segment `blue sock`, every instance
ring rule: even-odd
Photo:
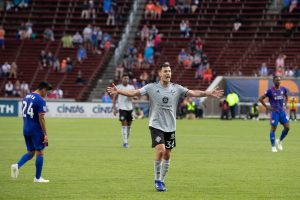
[[[272,147],[276,146],[275,145],[275,132],[271,131],[270,134],[270,139]]]
[[[280,137],[280,141],[282,141],[287,135],[289,131],[289,129],[283,129],[282,133]]]
[[[27,153],[25,154],[24,154],[18,162],[17,165],[18,163],[18,168],[20,168],[28,161],[32,158],[32,155],[28,153]]]
[[[36,158],[36,177],[38,180],[41,176],[42,170],[43,165],[44,157],[43,155],[37,155]]]

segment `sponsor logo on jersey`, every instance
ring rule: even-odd
[[[162,101],[164,102],[162,103],[168,103],[168,97],[163,97]]]

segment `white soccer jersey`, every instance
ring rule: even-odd
[[[118,109],[125,110],[130,111],[128,110],[133,110],[133,106],[132,99],[133,98],[122,95],[118,94],[117,101],[118,105]],[[133,90],[135,89],[133,85],[128,84],[127,86],[122,85],[124,84],[120,84],[116,86],[118,89],[125,90]]]
[[[152,83],[148,84],[139,90],[141,95],[148,95],[150,101],[149,126],[161,130],[165,132],[174,132],[176,129],[176,114],[179,98],[187,93],[188,89],[180,85],[172,83],[166,88],[162,86],[160,82],[156,83]]]

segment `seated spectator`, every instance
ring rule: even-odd
[[[29,21],[25,24],[26,28],[26,36],[25,37],[30,39],[31,38],[35,38],[35,34],[33,34],[33,28],[32,30],[33,25],[32,22]]]
[[[88,24],[83,30],[83,37],[84,45],[85,49],[90,50],[92,45],[92,36],[93,30],[91,24]]]
[[[188,60],[189,59],[189,55],[185,52],[185,49],[181,49],[181,51],[178,56],[178,63],[179,65],[183,65],[184,61]]]
[[[195,43],[196,41],[196,52],[200,54],[204,53],[203,52],[203,47],[205,43],[205,42],[201,37],[197,37]]]
[[[199,0],[192,0],[191,10],[193,14],[194,13],[195,13],[197,9],[199,4]]]
[[[238,31],[242,25],[242,21],[239,15],[237,15],[233,24],[233,29],[234,31]]]
[[[75,32],[77,33],[74,35],[73,34],[72,41],[73,45],[75,46],[79,46],[83,44],[83,39],[79,32]]]
[[[82,46],[80,46],[77,51],[77,58],[78,62],[82,63],[84,59],[88,58],[87,57],[87,54],[86,49]]]
[[[106,91],[102,96],[101,99],[103,104],[104,103],[111,103],[112,102],[111,98]]]
[[[107,26],[111,25],[114,26],[115,24],[115,18],[116,12],[114,8],[115,7],[111,7],[110,11],[108,13],[106,24]]]
[[[8,77],[10,73],[11,67],[11,65],[6,61],[2,66],[2,73],[4,77]]]
[[[22,83],[20,87],[21,91],[21,97],[25,97],[29,92],[30,94],[29,85],[24,81],[22,81]]]
[[[147,63],[151,65],[154,64],[154,51],[152,47],[147,47],[149,48],[145,48],[144,55],[144,59]]]
[[[41,69],[44,68],[48,67],[47,66],[47,55],[45,51],[43,50],[42,50],[39,57],[39,65]]]
[[[268,69],[266,63],[262,63],[262,65],[259,71],[260,76],[268,76]]]
[[[14,86],[10,80],[5,84],[5,96],[7,97],[11,97],[13,94]]]
[[[52,92],[55,94],[55,98],[58,99],[62,99],[63,97],[63,91],[58,87]]]
[[[294,74],[296,78],[299,78],[300,76],[300,69],[297,65],[294,69],[295,74]]]
[[[144,61],[143,54],[142,53],[138,53],[136,61],[136,68],[140,69],[141,67],[142,69],[142,65]]]
[[[147,71],[143,71],[139,78],[142,85],[143,86],[147,84],[149,80],[147,79],[149,79],[149,75],[148,75]]]
[[[27,30],[26,26],[24,22],[23,21],[18,29],[18,38],[22,40],[26,38],[27,36]]]
[[[298,0],[291,0],[290,7],[289,6],[289,11],[291,14],[296,7],[297,9]]]
[[[287,56],[283,54],[279,54],[278,58],[276,60],[276,65],[275,63],[276,68],[282,67],[283,69],[285,66],[285,60],[287,57]]]
[[[54,41],[55,40],[54,37],[54,33],[52,29],[48,27],[44,30],[43,35],[43,37],[45,41]]]
[[[285,74],[285,69],[284,68],[280,66],[281,67],[277,67],[275,71],[275,75],[278,76],[284,76]]]
[[[67,34],[63,36],[62,39],[61,38],[63,48],[73,48],[72,40],[72,36],[69,34]]]
[[[138,82],[136,78],[133,78],[132,80],[132,84],[135,89],[138,89],[142,87],[141,83],[139,81]]]
[[[47,67],[53,67],[53,62],[54,64],[55,59],[52,53],[49,51],[46,58]]]
[[[85,84],[85,82],[82,76],[82,72],[80,69],[77,73],[76,79],[75,82],[76,84],[83,85]]]
[[[67,72],[72,72],[73,70],[73,63],[70,57],[67,57],[66,62],[67,67],[66,65],[67,68]]]
[[[294,26],[294,23],[290,21],[288,21],[284,24],[285,28],[285,32],[286,31],[284,35],[287,37],[290,37],[292,34]]]
[[[21,97],[21,86],[19,80],[16,80],[14,86],[13,92],[13,96],[17,97]]]
[[[157,75],[156,74],[155,70],[151,70],[149,78],[149,83],[154,83],[159,81],[159,79]]]
[[[151,40],[155,38],[155,37],[159,32],[159,31],[156,27],[155,25],[152,25],[151,29],[149,31],[149,39],[151,39]]]
[[[18,66],[17,68],[16,62],[12,62],[10,71],[9,76],[9,78],[13,78],[16,79],[17,77],[17,72]]]
[[[202,80],[203,76],[203,67],[201,63],[198,65],[197,65],[194,78],[195,80],[198,79]]]
[[[121,64],[117,65],[117,66],[115,70],[115,80],[120,80],[123,75],[124,72],[124,68],[122,64]]]
[[[203,82],[206,82],[207,81],[209,85],[211,82],[213,77],[213,73],[211,68],[210,67],[209,62],[206,66],[206,68],[203,73]]]
[[[89,0],[89,5],[88,3],[89,9],[89,13],[92,17],[94,20],[96,17],[96,7],[93,0]]]
[[[160,55],[161,47],[162,40],[163,34],[157,34],[154,39],[153,43],[155,52],[156,55]]]
[[[288,66],[285,71],[285,76],[288,77],[294,77],[295,71],[294,73],[293,69],[290,69]]]
[[[154,13],[155,5],[151,0],[146,4],[145,9],[144,15],[145,19],[148,19],[148,15],[150,14],[150,18],[153,19],[154,19],[155,14]]]
[[[61,62],[60,68],[61,66],[61,72],[63,73],[67,71],[67,60],[65,59],[64,58]]]
[[[149,37],[149,29],[147,25],[144,25],[141,31],[140,30],[141,41],[147,40]]]
[[[83,4],[82,5],[81,18],[88,19],[90,18],[89,7],[88,1],[85,0]]]
[[[60,62],[58,58],[56,56],[54,59],[53,67],[53,71],[58,72],[61,70],[60,67]]]
[[[3,49],[4,51],[5,47],[5,31],[3,27],[3,26],[0,25],[0,45],[1,49]]]
[[[192,31],[190,27],[189,22],[188,20],[184,21],[186,20],[182,20],[180,24],[180,29],[181,37],[183,37],[188,38],[191,34]]]
[[[163,10],[162,7],[159,2],[156,2],[156,5],[154,7],[154,11],[153,9],[154,13],[154,19],[161,19],[161,15]]]
[[[108,13],[109,12],[112,5],[112,0],[103,0],[103,11],[104,13]]]

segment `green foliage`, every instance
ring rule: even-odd
[[[120,124],[117,119],[46,119],[49,135],[49,146],[45,152],[45,159],[43,173],[43,177],[50,180],[50,184],[42,184],[32,183],[35,172],[35,163],[34,159],[22,167],[18,180],[14,181],[10,179],[10,165],[16,162],[26,151],[22,134],[22,118],[0,118],[1,127],[0,132],[0,199],[70,199],[74,200],[79,199],[126,199],[131,200],[140,199],[144,200],[157,199],[184,199],[214,199],[242,200],[249,199],[300,199],[300,177],[299,173],[300,159],[300,137],[299,133],[300,127],[299,122],[291,122],[291,130],[283,144],[284,152],[271,153],[268,121],[243,121],[197,120],[191,121],[179,120],[177,124],[176,140],[177,146],[173,151],[170,170],[166,177],[167,192],[159,193],[154,190],[153,177],[153,170],[154,150],[150,148],[151,143],[147,120],[133,121],[132,133],[129,142],[130,148],[126,149],[122,148]],[[276,134],[277,138],[282,130],[279,126]]]

